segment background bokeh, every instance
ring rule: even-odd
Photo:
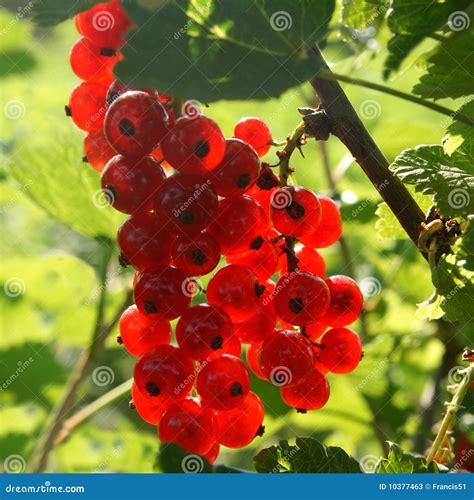
[[[30,22],[28,13],[17,15],[24,3],[8,1],[0,9],[0,180],[1,184],[0,205],[0,299],[2,327],[0,349],[0,467],[14,455],[22,468],[27,466],[32,449],[51,412],[63,394],[66,381],[94,331],[100,298],[104,296],[106,321],[113,318],[128,292],[133,274],[119,267],[114,239],[121,216],[108,207],[100,194],[99,174],[81,160],[83,135],[64,114],[64,105],[78,80],[69,68],[68,53],[77,36],[72,20],[51,29],[39,29]],[[339,446],[368,464],[383,453],[387,438],[412,451],[423,452],[448,395],[432,388],[449,382],[449,369],[459,363],[458,354],[472,336],[472,324],[454,324],[416,319],[417,303],[427,299],[432,292],[429,268],[408,240],[382,239],[376,213],[380,197],[336,137],[323,144],[312,141],[305,148],[305,158],[294,155],[297,182],[334,197],[341,203],[348,254],[337,245],[323,251],[329,274],[352,274],[362,286],[367,299],[363,319],[353,326],[363,337],[365,356],[358,370],[346,377],[330,376],[331,399],[324,409],[301,416],[281,403],[277,389],[254,378],[251,387],[263,397],[266,407],[266,434],[244,450],[222,450],[219,463],[252,470],[252,458],[259,449],[295,436],[313,436],[326,444]],[[158,445],[155,428],[142,422],[128,407],[129,395],[124,395],[89,418],[54,450],[47,470],[59,472],[152,472]],[[385,155],[391,160],[406,147],[440,142],[450,119],[414,104],[360,87],[345,85],[345,91]],[[288,90],[278,100],[215,102],[204,112],[217,121],[228,136],[241,116],[257,115],[268,122],[276,139],[284,139],[299,122],[298,106],[314,105],[312,89],[305,85]],[[337,72],[380,83],[387,36],[383,28],[354,43],[344,44],[334,35],[324,53]],[[134,360],[115,342],[116,330],[112,332],[90,375],[81,386],[71,415],[131,377]],[[435,42],[429,39],[410,55],[402,72],[387,84],[408,92],[419,77],[418,55]],[[100,263],[109,258],[106,248],[112,253],[104,284],[100,283]],[[337,189],[332,190],[325,166],[329,166]],[[265,159],[275,163],[274,150]],[[466,413],[460,427],[470,423]],[[430,200],[420,200],[426,209]]]

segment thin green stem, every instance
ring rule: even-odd
[[[322,70],[318,73],[318,77],[329,80],[336,80],[374,90],[403,99],[425,107],[432,110],[445,115],[472,126],[474,126],[474,121],[468,117],[450,109],[407,93],[379,84],[365,80],[327,71],[328,70]]]
[[[437,454],[445,439],[447,433],[450,431],[454,424],[456,415],[462,404],[462,402],[470,386],[471,379],[474,372],[474,365],[472,362],[468,367],[458,372],[462,375],[462,380],[457,386],[455,393],[450,403],[447,403],[447,410],[435,439],[427,456],[427,462],[432,461]]]

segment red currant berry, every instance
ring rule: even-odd
[[[171,327],[169,322],[165,320],[152,320],[138,311],[136,305],[132,305],[123,312],[119,322],[120,338],[126,350],[133,356],[138,357],[157,346],[163,344],[169,344],[171,339]]]
[[[133,382],[131,392],[132,398],[132,402],[134,407],[141,418],[148,423],[154,425],[158,425],[162,415],[166,410],[168,406],[167,404],[155,404],[146,397],[142,395],[135,383]]]
[[[180,446],[191,453],[196,453],[205,456],[216,443],[217,425],[213,409],[203,409],[198,401],[193,398],[186,398],[186,399],[172,403],[168,409],[162,416],[158,430],[160,440],[164,442],[172,442]]]
[[[256,181],[258,177],[260,168],[260,160],[254,149],[246,143],[237,139],[227,139],[224,157],[217,167],[213,170],[211,179],[214,187],[219,196],[226,197],[237,196],[245,193]]]
[[[363,304],[363,295],[357,283],[349,277],[341,275],[334,275],[325,280],[329,290],[331,299],[329,307],[326,312],[324,320],[329,326],[336,327],[342,327],[350,324],[357,320],[362,310]]]
[[[326,375],[330,371],[321,363],[320,358],[320,354],[321,350],[318,346],[314,345],[313,346],[313,350],[315,357],[315,362],[314,366],[317,371],[323,375]]]
[[[282,399],[288,406],[303,410],[314,410],[322,408],[328,401],[330,393],[329,385],[325,377],[318,370],[314,370],[299,384],[294,386],[281,388],[281,395]]]
[[[81,37],[73,46],[70,53],[70,65],[75,74],[82,80],[92,80],[99,81],[105,77],[108,82],[112,78],[112,71],[114,66],[122,57],[120,53],[117,53],[113,50],[109,52],[102,49],[93,43],[85,37]]]
[[[83,82],[74,88],[70,96],[68,112],[71,114],[73,121],[77,127],[87,132],[101,127],[104,121],[106,110],[106,98],[107,86],[101,83],[95,82]]]
[[[223,411],[232,409],[241,404],[250,390],[250,375],[248,369],[241,359],[227,354],[225,354],[220,357],[210,361],[204,366],[197,376],[196,387],[197,391],[201,398],[203,407]]]
[[[322,335],[328,328],[328,325],[324,322],[324,318],[323,320],[319,320],[318,322],[305,326],[304,329],[306,335],[311,341],[315,341],[319,339]]]
[[[339,374],[345,374],[354,370],[358,365],[362,357],[362,347],[361,342],[357,334],[352,330],[345,328],[336,328],[327,331],[322,338],[321,343],[322,344],[319,357],[322,364],[331,372]]]
[[[79,15],[75,15],[74,18],[74,25],[76,30],[78,34],[82,35],[82,31],[79,24]]]
[[[88,133],[84,140],[84,155],[83,160],[88,162],[99,173],[103,171],[108,161],[116,155],[116,152],[112,149],[104,135],[102,128],[97,128]]]
[[[325,261],[322,255],[318,251],[308,247],[300,246],[295,249],[295,255],[298,260],[298,269],[315,275],[324,278],[326,267]],[[279,263],[279,271],[283,273],[288,273],[288,261],[286,253],[285,253],[280,256]]]
[[[225,353],[236,357],[240,357],[242,352],[242,345],[240,341],[237,336],[233,335],[228,340],[225,345]]]
[[[239,406],[228,411],[220,411],[216,412],[216,416],[218,432],[218,441],[223,445],[232,448],[241,448],[246,446],[252,442],[254,438],[258,435],[262,425],[264,416],[264,407],[260,398],[254,392],[249,392],[246,397]]]
[[[176,169],[183,173],[204,175],[210,170],[216,167],[223,159],[225,150],[225,139],[218,125],[212,120],[202,115],[196,117],[182,116],[176,120],[173,127],[161,143],[162,151],[166,160]]]
[[[314,367],[314,356],[311,344],[301,333],[290,330],[279,330],[265,339],[262,343],[259,353],[259,366],[264,375],[275,385],[282,387],[283,386],[297,385],[304,380]]]
[[[270,205],[272,197],[277,188],[274,188],[266,190],[259,188],[256,184],[247,191],[246,195],[251,197],[259,203],[263,209],[266,216],[269,221],[270,218]]]
[[[306,234],[308,234],[318,226],[321,216],[321,212],[318,199],[313,192],[305,188],[297,186],[286,186],[275,191],[272,197],[270,205],[270,214],[273,225],[280,233],[285,235],[299,238]]]
[[[243,117],[236,125],[234,129],[234,136],[250,144],[256,151],[261,158],[267,153],[271,146],[272,136],[271,130],[265,122],[258,118],[250,117]]]
[[[163,170],[157,161],[150,156],[146,156],[139,160],[130,159],[120,155],[115,155],[107,164],[102,173],[101,180],[102,189],[106,198],[115,209],[127,214],[134,214],[150,212],[153,208],[154,198],[159,188],[163,183],[166,177]]]
[[[157,99],[146,92],[136,91],[129,91],[120,96],[111,104],[106,113],[104,127],[105,134],[109,142],[118,153],[128,157],[139,158],[153,151],[167,132],[168,118],[166,111]]]
[[[247,363],[249,367],[256,376],[263,380],[268,380],[268,378],[264,375],[259,366],[259,353],[261,346],[262,342],[256,342],[251,344],[247,348],[246,353],[246,357]]]
[[[224,199],[219,202],[219,207],[213,221],[209,227],[208,232],[213,235],[219,244],[223,255],[239,256],[249,251],[249,246],[256,237],[266,232],[268,225],[268,221],[260,205],[255,200],[245,195],[237,197]]]
[[[77,15],[77,23],[79,27],[78,31],[97,45],[104,48],[117,49],[123,42],[124,36],[127,30],[131,28],[132,24],[126,13],[122,8],[119,0],[112,0],[108,2],[99,3],[87,10]]]
[[[140,273],[134,288],[135,303],[140,311],[152,318],[167,319],[175,319],[185,312],[191,301],[192,296],[189,292],[189,278],[180,270],[175,268],[162,266],[149,268]]]
[[[200,361],[215,357],[227,352],[227,345],[233,334],[233,325],[227,313],[222,308],[207,304],[200,304],[190,308],[185,311],[179,320],[176,327],[176,339],[181,349],[191,358]]]
[[[313,248],[324,248],[330,246],[338,240],[342,232],[342,223],[340,211],[336,203],[330,198],[323,196],[318,196],[321,210],[321,219],[318,227],[309,233],[302,236],[301,242],[306,245]]]
[[[138,360],[134,368],[134,381],[142,395],[156,404],[167,404],[171,401],[183,398],[191,391],[194,379],[194,366],[192,360],[186,356],[180,349],[170,345],[163,345],[158,346],[142,355]]]
[[[275,247],[267,237],[257,236],[249,245],[248,250],[245,254],[237,258],[230,256],[226,259],[228,263],[240,264],[249,267],[256,275],[260,281],[266,281],[276,272],[278,264],[278,255]]]
[[[263,341],[267,336],[272,334],[277,322],[277,316],[273,304],[272,298],[275,287],[275,283],[268,281],[265,284],[265,290],[263,295],[260,299],[256,312],[246,320],[235,325],[234,330],[235,335],[244,343],[251,343]]]
[[[189,276],[196,276],[205,275],[211,272],[218,265],[221,256],[219,246],[215,239],[210,234],[202,233],[195,237],[190,237],[183,235],[176,239],[173,246],[172,251],[173,264],[181,269]]]
[[[173,233],[163,226],[163,224],[155,215],[146,213],[134,215],[125,220],[120,227],[118,233],[118,244],[121,252],[120,257],[120,263],[125,266],[129,264],[133,265],[137,269],[142,270],[159,265],[169,265],[171,258],[171,248],[175,237]]]
[[[218,270],[210,280],[207,287],[207,297],[209,303],[222,307],[235,322],[240,322],[247,319],[256,312],[259,302],[259,297],[264,293],[264,287],[258,283],[256,276],[251,270],[243,266],[233,264],[229,264]]]
[[[304,326],[314,323],[324,316],[329,306],[330,300],[330,296],[328,287],[322,279],[310,273],[300,271],[296,271],[282,275],[277,285],[273,300],[277,315],[285,321],[293,325]]]
[[[160,96],[156,90],[151,88],[132,88],[125,85],[118,80],[114,80],[108,88],[106,100],[108,106],[110,106],[118,97],[127,92],[133,90],[148,93],[151,97],[155,99],[160,100]],[[156,159],[161,159],[160,157]]]
[[[218,456],[220,451],[220,447],[219,443],[215,442],[209,450],[209,451],[202,455],[210,464],[213,464],[216,460]]]

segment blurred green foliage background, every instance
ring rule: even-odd
[[[93,333],[101,288],[97,272],[100,259],[98,237],[108,242],[113,254],[106,281],[105,318],[113,318],[130,285],[132,274],[119,268],[114,238],[121,217],[101,201],[99,175],[81,160],[83,135],[64,114],[64,105],[78,81],[68,66],[68,53],[77,36],[72,20],[51,29],[34,28],[27,15],[19,19],[16,2],[9,1],[0,11],[0,82],[2,109],[0,113],[1,183],[0,208],[0,266],[2,334],[0,348],[0,464],[11,455],[20,455],[26,463],[45,421],[62,394],[69,374]],[[359,368],[350,376],[330,376],[331,398],[324,410],[299,415],[282,405],[277,389],[254,378],[252,388],[264,397],[266,434],[244,450],[223,449],[218,462],[253,470],[252,458],[261,448],[295,436],[313,436],[326,444],[340,446],[357,458],[382,455],[386,438],[399,443],[406,449],[423,452],[447,396],[443,391],[432,401],[428,400],[433,381],[444,382],[450,367],[460,363],[456,356],[472,334],[472,327],[416,319],[416,304],[428,298],[432,291],[429,268],[408,240],[381,239],[376,230],[378,194],[335,137],[322,146],[312,141],[304,148],[305,158],[293,156],[297,182],[340,200],[344,219],[344,234],[351,257],[345,260],[338,245],[323,251],[329,274],[352,274],[360,282],[367,284],[366,314],[354,327],[363,337],[365,356]],[[158,446],[155,428],[143,423],[128,407],[128,394],[95,414],[52,452],[48,470],[59,472],[151,472]],[[439,143],[448,123],[448,118],[418,106],[367,89],[346,85],[346,92],[385,155],[391,160],[402,150],[423,143]],[[278,99],[213,103],[204,113],[216,120],[229,137],[236,122],[244,115],[260,116],[269,123],[276,139],[284,139],[299,122],[298,107],[314,104],[311,87],[306,85],[289,90]],[[380,83],[387,33],[382,30],[362,44],[344,44],[332,34],[324,54],[338,72]],[[96,385],[90,376],[82,386],[72,413],[131,377],[134,360],[117,345],[112,332],[97,365],[109,367],[113,375],[107,385]],[[409,92],[421,73],[416,58],[434,42],[427,41],[409,56],[401,73],[388,84]],[[327,154],[338,192],[330,190],[322,153]],[[445,339],[452,337],[453,329],[459,329],[458,338],[445,347]],[[265,159],[271,164],[276,158],[272,150]]]

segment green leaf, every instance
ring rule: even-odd
[[[35,22],[42,26],[50,26],[66,20],[72,17],[76,14],[90,8],[102,0],[41,0],[41,2],[35,2],[32,14]]]
[[[451,155],[458,149],[474,159],[474,127],[458,120],[458,116],[462,115],[467,117],[474,121],[474,98],[463,105],[454,113],[452,122],[448,127],[445,135],[443,138],[443,147],[446,154]]]
[[[468,222],[466,226],[463,230],[462,236],[456,242],[454,246],[454,250],[458,260],[461,262],[465,270],[474,271],[474,215],[472,215],[467,218]]]
[[[387,77],[394,71],[398,70],[405,57],[426,37],[437,31],[448,22],[449,16],[451,12],[462,10],[470,4],[472,0],[448,0],[441,2],[434,2],[431,0],[392,0],[391,5],[390,12],[387,19],[388,25],[393,35],[388,44],[388,48],[389,54],[385,63],[384,77]]]
[[[387,10],[388,6],[386,0],[344,0],[341,11],[341,22],[353,29],[366,29],[372,26],[380,24]]]
[[[303,0],[299,2],[283,0],[276,5],[268,0],[241,0],[233,2],[218,0],[211,2],[204,0],[177,0],[160,6],[160,10],[134,6],[127,9],[137,28],[130,33],[123,51],[125,59],[117,65],[117,75],[123,82],[137,86],[150,86],[171,94],[208,102],[224,99],[266,99],[280,95],[287,89],[298,85],[312,77],[317,70],[309,52],[310,48],[324,39],[335,5],[334,0]]]
[[[155,469],[165,473],[210,473],[214,471],[208,461],[199,455],[190,453],[174,443],[161,443],[159,451],[156,457]]]
[[[441,215],[449,217],[463,216],[474,212],[474,170],[474,165],[469,157],[459,152],[454,152],[452,156],[448,156],[443,150],[442,146],[434,145],[423,145],[403,151],[394,161],[391,168],[404,183],[413,184],[416,191],[432,195]]]
[[[285,440],[279,441],[279,445],[273,445],[272,447],[261,450],[254,459],[257,472],[264,473],[360,473],[361,469],[357,461],[340,448],[323,445],[313,438],[296,438],[296,445],[291,445]]]
[[[456,34],[449,37],[442,41],[428,60],[427,73],[420,78],[420,82],[413,88],[413,92],[424,98],[436,99],[453,98],[453,99],[474,94],[474,76],[471,70],[474,65],[474,53],[471,49],[474,44],[474,30],[466,30],[465,32]]]
[[[78,232],[94,238],[103,237],[108,238],[111,242],[115,240],[116,231],[124,216],[109,206],[101,191],[99,174],[87,164],[82,163],[82,142],[79,135],[68,132],[56,132],[56,140],[50,141],[46,135],[44,140],[32,138],[33,144],[28,143],[14,150],[7,164],[7,173],[20,184],[21,191],[50,215]]]
[[[425,458],[423,456],[405,452],[395,443],[389,442],[389,451],[388,458],[382,458],[377,465],[375,472],[380,474],[387,473],[435,473],[439,472],[438,468],[434,462],[427,463]]]

